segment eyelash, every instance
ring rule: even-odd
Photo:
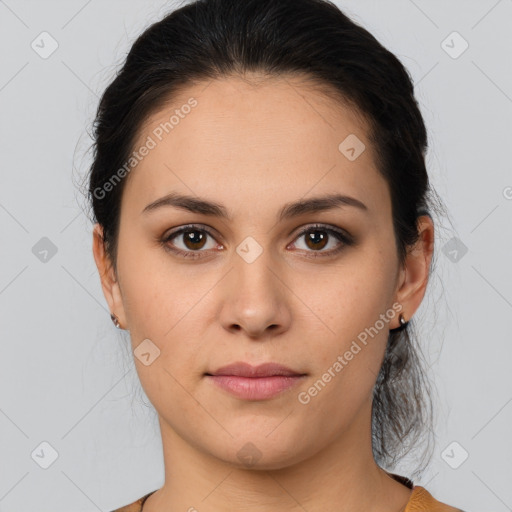
[[[334,256],[343,250],[345,246],[350,246],[354,244],[354,240],[352,236],[345,232],[327,225],[317,224],[308,226],[304,229],[296,236],[295,240],[310,232],[319,231],[324,231],[334,236],[338,241],[342,242],[338,248],[328,251],[323,252],[319,251],[305,251],[314,253],[305,257],[312,258]],[[193,251],[185,251],[170,246],[169,242],[183,233],[193,231],[198,231],[206,234],[213,238],[215,238],[211,232],[207,229],[198,225],[191,224],[184,226],[173,232],[163,237],[160,242],[164,249],[185,258],[199,259],[203,257],[199,253],[208,251],[203,250]]]

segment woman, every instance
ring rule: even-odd
[[[114,325],[129,331],[139,379],[158,415],[164,451],[165,485],[117,511],[317,511],[322,510],[392,512],[420,510],[455,511],[408,478],[389,471],[407,447],[414,448],[427,425],[429,397],[408,324],[423,300],[431,270],[434,242],[430,182],[425,168],[426,132],[408,74],[396,57],[326,0],[199,0],[180,8],[146,30],[134,43],[123,67],[101,99],[95,125],[95,151],[89,186],[94,216],[93,252]]]

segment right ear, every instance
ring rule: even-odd
[[[105,245],[103,239],[103,228],[99,223],[95,223],[93,231],[93,254],[99,274],[104,295],[109,306],[110,311],[118,317],[121,326],[126,326],[126,321],[122,297],[119,285],[112,262],[105,249]]]

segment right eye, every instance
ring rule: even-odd
[[[165,249],[185,258],[197,258],[204,257],[197,253],[209,251],[204,249],[207,239],[209,237],[215,240],[212,234],[207,229],[194,225],[186,225],[166,235],[160,241]],[[176,238],[182,245],[181,249],[176,242],[173,242]],[[214,243],[210,249],[216,246]],[[216,245],[222,249],[222,246]]]

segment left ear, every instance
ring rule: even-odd
[[[429,270],[433,254],[434,246],[434,225],[430,216],[426,215],[421,215],[417,220],[419,238],[415,245],[409,248],[405,263],[405,267],[401,269],[396,295],[396,299],[403,307],[402,312],[405,320],[408,321],[412,318],[422,301],[427,287],[429,275]]]

